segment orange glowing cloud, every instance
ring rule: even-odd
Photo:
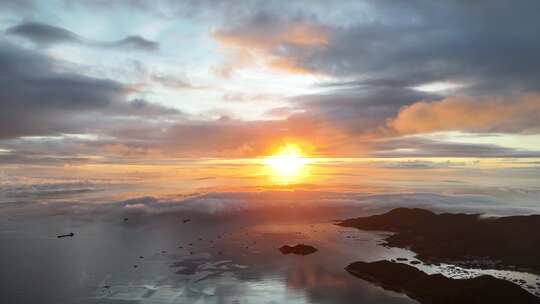
[[[487,131],[502,132],[531,132],[540,130],[540,94],[530,94],[517,97],[449,97],[437,102],[430,102],[420,101],[402,108],[396,118],[386,121],[389,127],[401,134],[426,133],[439,131],[456,130],[479,132]]]
[[[329,32],[325,26],[305,21],[299,21],[291,23],[274,23],[270,26],[261,26],[254,21],[252,22],[235,27],[215,30],[212,34],[213,38],[222,46],[229,50],[234,50],[227,63],[227,70],[246,67],[246,58],[250,58],[253,64],[258,60],[263,62],[263,64],[273,69],[296,74],[301,74],[310,73],[307,69],[303,67],[286,54],[293,48],[313,48],[326,46],[329,42]]]
[[[217,41],[226,46],[237,47],[244,47],[260,49],[268,49],[276,46],[285,44],[311,46],[318,45],[324,45],[328,43],[328,33],[326,29],[319,25],[304,23],[298,23],[278,27],[271,30],[267,30],[263,33],[257,30],[246,30],[238,28],[217,30],[213,32],[213,36]]]

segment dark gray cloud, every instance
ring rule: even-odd
[[[64,43],[68,42],[73,43],[83,43],[83,41],[77,34],[62,28],[41,23],[31,22],[27,22],[6,29],[6,33],[23,37],[37,44],[44,45],[59,43]]]
[[[390,135],[394,130],[388,130],[386,121],[401,122],[421,105],[441,111],[437,117],[418,110],[406,125],[428,124],[436,126],[446,119],[457,122],[451,125],[421,129],[417,127],[409,133],[454,130],[478,132],[538,132],[538,102],[527,96],[540,89],[540,74],[533,67],[540,64],[540,41],[535,33],[540,31],[540,23],[535,13],[540,7],[537,1],[520,1],[510,4],[505,1],[451,1],[445,2],[419,1],[399,3],[392,1],[363,2],[365,14],[347,22],[332,20],[307,8],[303,10],[285,11],[277,7],[254,10],[246,17],[227,21],[213,33],[222,45],[268,57],[270,68],[275,62],[293,72],[308,72],[334,76],[335,80],[318,85],[331,91],[324,94],[296,97],[294,101],[298,108],[304,110],[303,114],[320,119],[353,135],[376,132],[380,135]],[[441,109],[447,102],[439,103],[440,99],[454,94],[481,97],[468,99],[461,108],[468,119],[474,121],[475,112],[481,117],[491,118],[490,123],[479,126],[454,119],[456,107]],[[432,94],[419,92],[411,87],[434,82],[463,83],[463,87]],[[334,15],[335,11],[346,9],[348,4],[329,7],[329,15]],[[521,100],[527,112],[517,110],[516,103]],[[495,102],[498,106],[498,113],[489,110]],[[506,120],[503,113],[516,114]],[[406,107],[412,105],[407,112],[401,113]],[[394,119],[400,113],[399,120]]]
[[[104,46],[110,45],[112,47],[116,47],[125,49],[129,49],[147,51],[157,51],[159,48],[159,43],[154,41],[149,40],[137,35],[131,35],[117,41],[109,43],[97,43]]]
[[[271,41],[283,24],[313,24],[318,19],[324,19],[323,15],[316,16],[300,14],[296,11],[287,13],[279,11],[256,12],[242,22],[232,21],[218,31],[245,48],[265,47],[268,52],[302,69],[341,77],[356,78],[357,83],[364,85],[376,85],[385,84],[409,86],[438,81],[452,81],[470,84],[469,92],[480,93],[489,90],[514,89],[539,90],[540,76],[532,67],[540,64],[540,39],[535,39],[540,27],[536,12],[540,9],[538,1],[518,1],[510,4],[506,1],[448,1],[443,3],[428,1],[410,1],[398,4],[393,1],[373,1],[365,3],[365,15],[346,25],[318,23],[325,30],[328,41],[324,46],[289,43],[285,40]],[[252,33],[258,33],[259,40],[256,45],[250,39]],[[265,38],[268,44],[264,45]]]
[[[105,107],[126,95],[127,90],[118,83],[110,80],[98,79],[72,74],[62,74],[53,72],[54,64],[47,58],[34,52],[21,49],[8,44],[3,43],[0,47],[0,63],[3,67],[0,84],[0,97],[2,108],[0,115],[0,138],[9,138],[27,135],[40,135],[61,132],[67,132],[70,126],[77,122],[70,121],[69,113],[77,113]]]
[[[4,139],[25,136],[52,135],[62,133],[76,133],[98,128],[94,124],[109,118],[128,117],[143,117],[181,115],[178,110],[169,108],[142,100],[135,100],[128,103],[128,98],[133,89],[126,85],[109,79],[100,79],[72,73],[61,73],[56,71],[60,63],[34,51],[26,50],[4,42],[0,42],[0,64],[3,68],[0,74],[0,103],[2,110],[0,114],[0,139]]]
[[[171,75],[159,74],[153,74],[150,76],[151,80],[164,86],[167,87],[174,89],[198,89],[203,88],[197,86],[193,84],[187,79],[180,77]]]
[[[31,41],[36,44],[42,46],[46,46],[61,43],[70,43],[97,47],[112,48],[127,50],[132,50],[147,51],[147,52],[159,50],[159,43],[154,41],[149,40],[137,35],[132,35],[116,41],[106,42],[87,39],[73,32],[63,28],[42,23],[32,22],[25,22],[18,25],[11,27],[6,30],[6,33],[13,35],[19,36]]]
[[[526,158],[531,157],[533,158],[540,157],[540,151],[525,151],[513,148],[503,147],[493,144],[456,143],[444,142],[422,138],[406,137],[404,138],[394,138],[372,141],[370,144],[373,150],[372,155],[380,157],[481,157],[520,158]]]
[[[367,88],[359,87],[353,87],[351,88],[342,88],[332,90],[323,94],[319,94],[307,95],[295,97],[292,101],[298,108],[303,110],[301,115],[311,117],[309,118],[323,121],[345,131],[351,135],[370,134],[381,130],[377,130],[384,127],[385,120],[398,114],[400,108],[419,100],[435,100],[441,97],[437,95],[421,92],[406,88],[394,87],[371,87]]]

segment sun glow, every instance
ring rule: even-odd
[[[288,183],[297,182],[306,175],[305,165],[309,163],[309,159],[303,154],[301,149],[297,145],[289,144],[279,148],[277,152],[273,155],[265,158],[265,164],[270,168],[273,177],[283,183]]]

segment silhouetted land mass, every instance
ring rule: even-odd
[[[306,255],[311,254],[317,251],[318,250],[314,247],[309,245],[301,244],[297,244],[299,245],[291,246],[285,245],[279,248],[279,249],[283,254],[287,254],[291,253],[299,255]]]
[[[448,213],[438,214],[422,209],[397,208],[384,214],[345,220],[337,225],[367,230],[389,231],[396,233],[386,238],[386,245],[394,247],[409,248],[417,253],[417,257],[427,263],[433,263],[444,262],[468,267],[498,269],[512,269],[531,272],[540,273],[540,234],[538,230],[540,226],[540,215],[500,217],[496,218],[483,218],[476,214],[452,214]]]
[[[362,262],[356,262],[349,265],[345,268],[348,272],[367,281],[377,284],[386,289],[404,293],[410,297],[422,303],[439,304],[462,303],[474,304],[479,303],[483,304],[487,303],[494,304],[502,303],[511,304],[540,303],[540,299],[531,294],[515,284],[504,280],[485,275],[469,279],[451,279],[439,274],[429,275],[409,265],[387,261],[379,261],[370,263]]]

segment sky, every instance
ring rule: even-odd
[[[538,1],[389,1],[138,1],[0,0],[0,161],[1,165],[41,164],[64,166],[71,164],[116,164],[190,158],[251,158],[270,154],[281,146],[294,143],[308,156],[330,158],[408,159],[433,158],[448,160],[471,159],[501,159],[534,167],[540,163],[540,25]]]

